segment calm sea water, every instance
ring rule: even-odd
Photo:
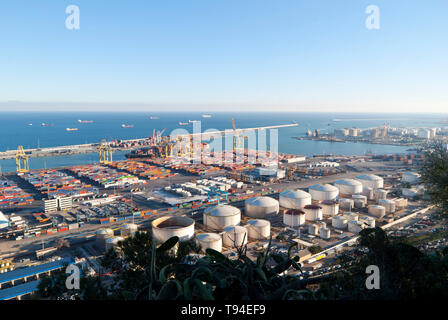
[[[300,126],[279,129],[279,152],[308,155],[328,153],[344,155],[355,154],[363,154],[369,151],[382,154],[391,153],[404,153],[408,147],[387,146],[358,143],[335,143],[293,140],[292,136],[302,136],[310,129],[318,129],[322,133],[331,132],[336,128],[353,127],[364,128],[382,125],[387,122],[392,126],[401,127],[442,127],[441,121],[446,119],[446,115],[432,114],[378,114],[332,113],[211,113],[212,118],[204,118],[200,116],[204,113],[193,112],[185,113],[149,112],[145,113],[0,113],[0,151],[16,149],[19,144],[27,148],[45,147],[98,142],[102,140],[141,138],[151,136],[153,131],[165,129],[165,134],[169,134],[172,130],[181,128],[191,131],[193,125],[179,126],[177,122],[188,122],[188,120],[201,120],[202,130],[211,129],[223,130],[232,128],[232,118],[235,118],[237,128],[242,128],[286,124],[297,121]],[[62,157],[30,158],[30,165],[31,169],[92,163],[97,161],[98,157],[95,153]],[[15,170],[15,160],[1,160],[0,164],[3,172]],[[116,160],[124,159],[124,152],[118,152],[113,155]],[[94,123],[78,123],[77,119],[86,120],[93,120]],[[121,128],[122,124],[134,125],[134,128]],[[78,128],[78,131],[67,132],[65,128]],[[42,127],[40,123],[48,123],[54,126]],[[150,119],[150,116],[159,117],[159,119]]]

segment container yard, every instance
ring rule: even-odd
[[[29,194],[20,188],[18,186],[15,182],[8,180],[4,178],[0,178],[0,208],[7,208],[16,205],[20,206],[25,205],[34,201],[33,197]]]
[[[133,161],[121,161],[117,162],[110,163],[110,166],[119,170],[127,172],[135,176],[149,180],[154,180],[166,178],[176,176],[178,173],[174,173],[169,169],[162,167],[149,164],[145,162]]]

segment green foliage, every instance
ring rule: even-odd
[[[315,254],[319,253],[320,252],[324,250],[319,246],[317,245],[313,246],[312,246],[307,249],[311,252],[310,253],[314,255]]]

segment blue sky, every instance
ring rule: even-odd
[[[444,0],[386,0],[355,1],[351,0],[148,0],[143,1],[79,0],[64,1],[46,0],[10,1],[0,3],[0,110],[8,111],[25,110],[138,110],[161,109],[165,110],[252,111],[343,111],[446,112],[448,97],[447,83],[448,69],[448,2]],[[66,7],[72,3],[80,7],[80,30],[69,30],[65,28]],[[380,30],[369,30],[365,28],[366,7],[372,4],[380,7]]]

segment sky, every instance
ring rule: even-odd
[[[448,2],[444,0],[355,0],[136,0],[128,1],[106,0],[4,0],[0,4],[0,111],[141,111],[145,110],[178,111],[224,111],[405,112],[447,112],[448,40]],[[66,7],[77,4],[80,11],[79,30],[66,29]],[[379,7],[379,29],[366,29],[366,9],[370,4]]]

